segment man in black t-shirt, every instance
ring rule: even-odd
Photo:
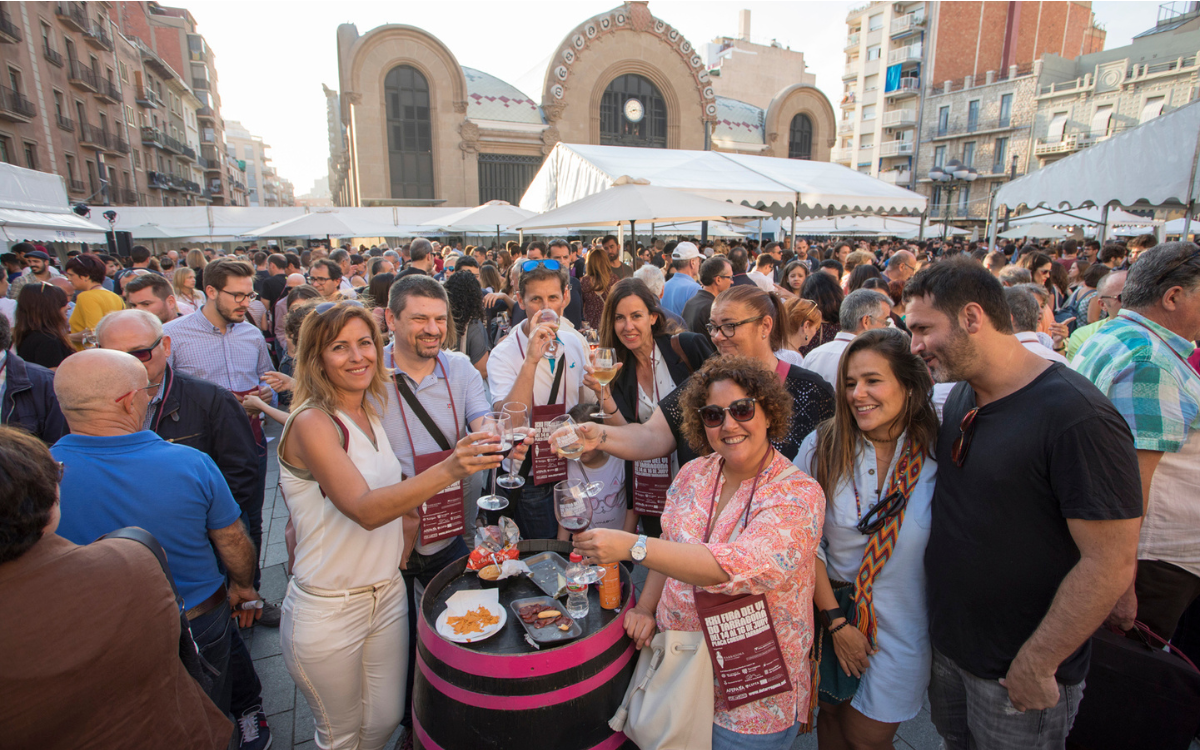
[[[959,382],[946,403],[937,450],[938,474],[932,507],[932,524],[925,560],[933,667],[929,692],[933,722],[949,750],[972,747],[1030,749],[1063,747],[1079,703],[1088,666],[1088,640],[1133,580],[1142,502],[1137,461],[1131,431],[1110,402],[1086,379],[1062,365],[1051,363],[1026,350],[1013,334],[1002,284],[977,262],[956,259],[940,262],[916,274],[905,288],[906,322],[912,333],[912,350],[926,361],[936,382]]]

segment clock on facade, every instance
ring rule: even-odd
[[[625,101],[624,109],[624,113],[627,119],[633,123],[638,123],[644,118],[644,107],[640,100],[635,98],[631,98]]]

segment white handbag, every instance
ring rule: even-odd
[[[642,649],[635,672],[621,706],[608,724],[615,731],[621,731],[642,750],[711,750],[712,728],[714,717],[714,679],[712,666],[703,632],[665,631],[655,635],[650,645]]]

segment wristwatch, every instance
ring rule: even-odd
[[[836,607],[828,610],[818,610],[818,616],[822,624],[827,630],[831,627],[833,620],[840,618],[844,618],[844,615],[840,608]]]
[[[633,561],[638,562],[644,561],[647,551],[646,542],[647,544],[647,536],[643,534],[638,536],[637,540],[634,545],[630,548],[630,554]]]

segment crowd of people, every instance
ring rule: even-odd
[[[1188,242],[1046,242],[989,247],[965,241],[626,241],[610,235],[590,243],[559,239],[483,247],[416,239],[400,246],[187,249],[157,256],[139,245],[125,258],[18,243],[2,257],[0,343],[0,596],[25,606],[0,610],[0,733],[16,747],[127,747],[266,748],[271,742],[260,682],[238,627],[280,627],[285,665],[311,708],[320,748],[381,748],[401,724],[411,732],[419,590],[467,552],[477,523],[510,516],[526,539],[568,539],[588,563],[632,562],[648,571],[636,604],[622,617],[639,650],[661,631],[699,631],[709,608],[743,597],[765,606],[786,680],[755,701],[729,701],[719,681],[711,693],[713,748],[789,748],[799,732],[815,731],[822,750],[886,748],[927,699],[946,748],[1062,748],[1085,693],[1090,636],[1104,624],[1129,632],[1138,621],[1165,641],[1200,632],[1200,517],[1193,499],[1200,475],[1200,248]],[[259,596],[270,421],[284,426],[275,447],[286,510],[289,585],[281,603]],[[591,485],[592,527],[574,535],[555,520],[554,484],[574,478]],[[128,526],[147,529],[165,552],[167,576],[142,542],[104,536]],[[566,461],[554,429],[576,433],[584,454]]]

